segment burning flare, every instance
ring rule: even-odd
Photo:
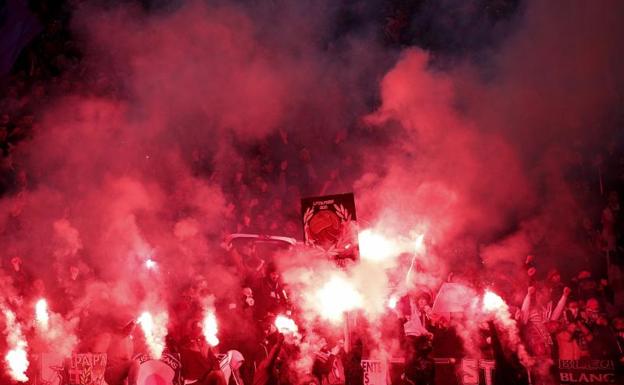
[[[165,346],[165,339],[167,332],[166,323],[167,325],[167,317],[166,313],[161,313],[154,317],[148,311],[141,313],[141,316],[137,319],[137,323],[140,325],[145,337],[146,342],[150,351],[152,358],[160,358]]]
[[[483,297],[483,310],[491,312],[497,311],[505,308],[506,304],[502,298],[493,292],[487,290]]]
[[[35,306],[35,313],[37,325],[44,330],[47,330],[49,325],[49,318],[50,318],[48,310],[48,306],[47,302],[44,298],[40,298],[37,302]]]
[[[293,319],[283,315],[278,315],[275,320],[275,326],[280,333],[289,334],[294,334],[298,333],[298,327]]]
[[[399,299],[398,296],[394,295],[393,295],[388,299],[387,304],[388,308],[393,309],[393,310],[396,309]]]
[[[202,323],[202,328],[205,339],[208,344],[213,347],[217,346],[220,342],[217,336],[218,330],[217,320],[214,312],[210,311],[206,311],[205,316]]]
[[[22,334],[20,325],[17,323],[15,315],[11,310],[4,310],[5,318],[6,316],[7,343],[9,350],[5,356],[5,360],[7,364],[9,375],[15,380],[21,382],[26,382],[30,379],[24,374],[29,367],[29,363],[26,351],[27,343]]]
[[[397,248],[391,241],[380,234],[376,233],[369,229],[367,229],[360,232],[358,238],[361,259],[378,262],[391,258],[397,254]]]
[[[320,316],[325,319],[336,322],[341,321],[344,313],[351,310],[362,307],[363,303],[362,297],[353,286],[350,282],[338,276],[333,276],[321,289],[317,291],[316,295],[318,302]]]

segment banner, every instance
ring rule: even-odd
[[[610,360],[600,360],[587,359],[583,360],[558,360],[558,370],[559,380],[561,384],[593,385],[617,383],[616,377],[614,361]]]
[[[450,319],[450,314],[455,313],[461,313],[471,306],[474,300],[477,296],[475,291],[467,286],[459,283],[450,283],[448,282],[441,285],[432,307],[432,312],[438,315],[442,315]]]
[[[37,370],[34,383],[38,385],[65,385],[65,363],[66,357],[57,353],[42,353],[37,355],[35,361],[31,363],[36,365]]]
[[[68,370],[69,382],[70,385],[104,385],[104,374],[106,367],[107,357],[106,353],[76,353],[71,356]]]
[[[508,385],[506,384],[494,384],[494,378],[495,362],[491,360],[465,358],[457,360],[453,358],[433,358],[435,365],[435,379],[434,383],[437,385]],[[404,363],[402,359],[391,359],[390,376],[393,385],[402,385],[401,377],[404,371]]]
[[[387,385],[387,369],[385,364],[378,360],[361,360],[361,366],[363,370],[363,385]]]
[[[142,354],[134,358],[134,359],[140,363],[137,375],[137,385],[151,385],[155,383],[171,385],[182,385],[181,372],[181,362],[177,354],[172,354],[167,352],[163,352],[159,360],[151,359],[148,355]]]
[[[321,250],[338,261],[357,260],[358,256],[358,250],[355,202],[353,193],[305,198],[301,199],[304,233],[304,240],[306,244]]]
[[[482,384],[489,385],[493,385],[493,371],[495,367],[495,362],[492,360],[462,359],[461,362],[461,368],[460,375],[461,385],[477,385]]]

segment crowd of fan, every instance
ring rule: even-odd
[[[530,355],[550,366],[551,360],[608,359],[624,363],[624,315],[618,297],[622,293],[621,266],[624,262],[624,230],[620,199],[624,186],[624,153],[615,142],[592,159],[579,155],[570,170],[569,181],[581,206],[590,207],[590,211],[578,214],[579,237],[587,242],[587,257],[579,263],[585,267],[564,281],[559,269],[539,271],[537,264],[540,258],[526,257],[526,295],[517,305],[516,320]],[[283,130],[249,149],[250,159],[233,174],[226,188],[233,221],[232,232],[285,235],[300,238],[299,198],[304,191],[316,195],[348,191],[349,182],[343,175],[351,175],[353,159],[341,146],[347,138],[347,131],[337,133],[331,143],[341,158],[336,162],[341,168],[319,170],[315,152]],[[105,76],[76,76],[84,67],[77,44],[69,32],[66,10],[49,6],[38,11],[45,31],[24,50],[9,79],[2,79],[5,91],[0,97],[0,193],[15,192],[26,188],[27,176],[13,161],[13,151],[16,144],[30,135],[37,122],[36,107],[58,94],[84,89],[114,92]],[[220,333],[222,349],[237,349],[243,356],[230,355],[230,380],[240,385],[292,384],[287,358],[296,356],[296,346],[286,344],[273,325],[274,316],[281,313],[288,314],[293,310],[275,267],[270,262],[257,260],[252,263],[237,264],[242,273],[241,294],[217,306],[225,319],[238,321],[223,323]],[[207,285],[199,281],[187,289],[173,306],[176,317],[166,349],[181,354],[185,378],[208,384],[222,383],[226,378],[217,375],[222,368],[211,349],[206,346],[200,328],[201,304]],[[453,330],[453,320],[439,318],[430,312],[435,292],[413,292],[399,303],[397,314],[401,326],[399,335],[407,352],[408,363],[423,350],[422,337],[432,336],[431,356],[460,358],[463,354],[463,341]],[[108,359],[107,381],[109,385],[121,384],[132,372],[133,356],[142,349],[139,337],[129,343],[135,324],[120,316],[95,326],[84,314],[80,314],[80,351],[107,352]],[[63,299],[63,303],[54,304],[56,310],[68,317],[89,278],[89,268],[72,266],[55,293],[47,293],[43,281],[29,276],[16,256],[7,264],[6,271],[21,298],[33,300],[46,296]],[[312,377],[298,380],[329,385],[333,359],[341,358],[347,384],[362,384],[360,362],[365,348],[360,342],[354,343],[349,353],[338,343],[325,343],[317,354]],[[406,20],[399,15],[388,22],[387,34],[395,41]],[[415,383],[422,383],[422,373],[429,369],[412,370],[409,364],[404,376]],[[483,355],[495,355],[495,345],[485,338],[482,347]],[[202,155],[198,152],[193,158],[200,164]],[[233,255],[233,261],[244,260]]]

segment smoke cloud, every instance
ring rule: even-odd
[[[28,272],[44,281],[52,312],[87,308],[96,313],[115,313],[127,323],[143,311],[159,313],[179,298],[180,289],[202,278],[216,299],[240,291],[239,278],[220,245],[224,234],[239,231],[299,234],[297,213],[299,197],[354,191],[362,228],[382,228],[384,232],[411,240],[419,233],[427,245],[413,283],[435,290],[452,270],[470,284],[494,273],[494,277],[474,286],[503,285],[504,277],[515,277],[526,255],[534,252],[545,266],[583,253],[575,236],[587,204],[572,188],[567,174],[578,156],[590,157],[613,138],[620,123],[624,62],[615,36],[622,36],[624,6],[618,1],[576,2],[563,8],[551,2],[528,1],[500,23],[505,32],[479,53],[479,59],[460,54],[447,61],[444,52],[413,46],[397,48],[379,38],[380,16],[358,2],[341,9],[335,2],[277,1],[270,4],[189,1],[154,13],[135,7],[81,5],[74,13],[73,28],[83,41],[84,59],[70,89],[42,107],[31,137],[16,148],[16,164],[28,174],[26,189],[0,199],[0,241],[7,259],[20,255]],[[407,267],[395,261],[382,274],[366,263],[346,274],[362,296],[366,315],[380,318],[392,289],[387,283],[392,269]],[[298,298],[311,324],[314,310],[305,297],[323,285],[334,267],[307,254],[280,264],[288,282],[306,282]],[[337,30],[335,25],[346,25],[345,12],[356,16],[351,29]],[[494,34],[502,30],[475,23],[469,28]],[[523,282],[515,281],[509,289],[525,290]],[[455,2],[443,2],[442,9],[451,9]],[[4,291],[8,301],[19,294]],[[400,244],[399,253],[412,251]],[[423,20],[410,20],[414,28]]]

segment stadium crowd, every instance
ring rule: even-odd
[[[575,215],[579,238],[585,245],[583,257],[563,266],[551,266],[547,255],[518,256],[525,269],[514,278],[523,289],[523,295],[506,297],[528,354],[547,368],[532,377],[533,384],[551,383],[552,379],[542,373],[550,371],[557,360],[603,359],[614,361],[620,371],[624,362],[624,220],[620,200],[624,190],[624,147],[621,138],[615,138],[611,144],[589,156],[579,151],[568,170],[568,181],[580,207],[587,208]],[[209,346],[202,333],[202,300],[209,294],[205,280],[199,279],[186,287],[172,306],[166,351],[180,356],[182,378],[195,384],[269,385],[301,383],[323,385],[360,385],[364,382],[360,360],[371,352],[365,338],[356,338],[345,347],[344,335],[328,337],[314,354],[310,371],[304,376],[294,364],[294,358],[301,354],[300,342],[284,337],[275,324],[275,316],[284,315],[297,320],[298,311],[274,261],[255,254],[253,245],[225,251],[240,276],[239,292],[228,298],[216,298],[217,317],[228,320],[220,325],[218,348]],[[299,199],[304,191],[312,195],[349,191],[355,166],[349,151],[342,147],[349,138],[347,129],[332,138],[336,168],[320,168],[314,150],[282,130],[248,147],[249,159],[230,175],[225,189],[230,215],[227,232],[281,235],[300,238]],[[85,66],[77,43],[69,31],[67,11],[51,2],[37,2],[43,7],[37,10],[44,30],[21,54],[11,74],[2,80],[3,90],[0,96],[0,194],[17,194],[29,188],[29,177],[14,160],[15,145],[31,136],[38,123],[37,106],[67,91],[111,94],[118,92],[104,74],[79,76]],[[51,308],[67,319],[77,319],[78,352],[107,352],[106,382],[110,385],[119,385],[136,380],[137,355],[148,351],[132,316],[125,314],[112,314],[106,319],[90,316],[88,307],[80,306],[80,297],[85,285],[98,274],[84,261],[72,266],[57,282],[49,283],[33,274],[19,255],[3,255],[1,279],[16,292],[10,304],[21,319],[29,319],[19,309],[31,309],[40,297],[52,298]],[[466,355],[465,342],[454,329],[456,320],[440,317],[431,311],[437,292],[431,288],[413,289],[388,310],[388,324],[398,325],[391,334],[401,343],[406,363],[402,380],[412,384],[430,384],[433,376],[430,358],[451,358],[459,360]],[[482,357],[497,356],[496,328],[485,325],[479,346]],[[386,33],[393,39],[399,39],[403,15],[391,17]],[[515,383],[528,383],[530,376],[521,366],[511,367]],[[446,278],[446,282],[478,280],[479,276],[460,271]],[[32,329],[25,331],[33,354],[40,350]],[[205,168],[200,150],[192,155],[199,173]],[[0,381],[8,384],[9,379],[0,374]]]

